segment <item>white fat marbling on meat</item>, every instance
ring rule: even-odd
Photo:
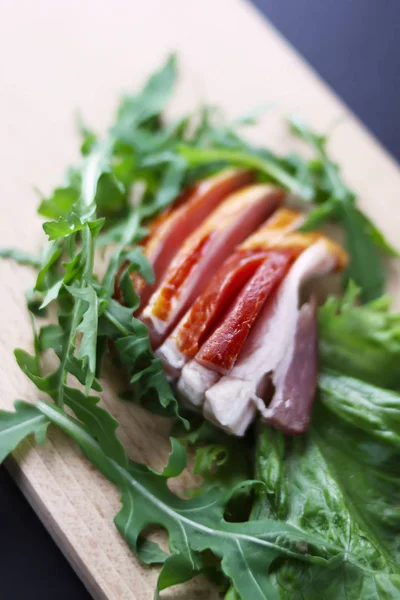
[[[193,359],[183,367],[180,379],[179,379],[177,387],[180,397],[190,406],[199,407],[203,404],[205,392],[217,382],[220,376],[219,374],[204,367],[195,360]]]
[[[233,433],[238,436],[242,436],[254,418],[256,413],[256,404],[253,400],[254,392],[254,385],[250,382],[241,381],[241,386],[237,386],[237,380],[227,377],[223,377],[206,392],[203,411],[205,417],[230,433]]]
[[[173,380],[178,379],[185,364],[188,362],[189,358],[183,353],[179,349],[177,345],[176,338],[172,335],[165,340],[165,341],[156,352],[156,355],[162,359],[164,369],[168,376]]]

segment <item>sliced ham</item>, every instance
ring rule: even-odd
[[[345,253],[335,244],[322,237],[306,249],[297,259],[275,295],[267,302],[252,329],[238,360],[229,375],[224,376],[206,391],[203,409],[205,416],[230,432],[239,435],[243,435],[250,422],[254,419],[257,409],[261,411],[267,419],[274,419],[274,412],[264,412],[265,406],[262,400],[268,384],[268,377],[271,373],[275,391],[270,410],[279,409],[275,422],[282,421],[282,429],[289,433],[293,431],[282,416],[282,408],[289,399],[286,394],[291,389],[294,365],[293,358],[300,348],[295,342],[307,325],[309,331],[314,331],[309,323],[314,313],[309,311],[299,312],[299,295],[302,284],[312,276],[322,275],[343,267],[346,261]],[[306,399],[302,404],[308,412],[311,407],[309,400],[311,386],[309,379],[315,371],[315,362],[305,380],[309,383],[305,392]],[[310,355],[316,361],[310,345]],[[298,391],[301,397],[300,387]]]
[[[196,406],[203,404],[206,392],[209,388],[209,381],[217,381],[220,377],[210,373],[213,369],[199,363],[197,354],[195,359],[190,362],[187,368],[182,371],[178,388],[181,394],[185,397],[187,402],[190,403],[191,393],[195,399]],[[275,239],[273,245],[274,249],[280,249],[286,251],[290,249],[299,254],[303,251],[317,242],[322,236],[317,233],[289,233],[279,238]],[[298,293],[295,288],[292,292],[288,292],[294,300],[295,311],[297,309],[297,297]],[[171,365],[173,357],[176,362],[176,354],[173,356],[165,356],[164,361],[168,360]],[[291,332],[290,325],[290,321],[287,330]],[[248,247],[250,244],[251,237],[247,242]],[[289,273],[291,279],[293,279],[294,275]],[[259,327],[258,322],[254,326]],[[242,357],[240,355],[239,366]],[[246,349],[250,341],[245,346]],[[283,285],[287,286],[286,281]],[[330,242],[327,242],[330,248]]]
[[[161,283],[151,297],[140,318],[148,327],[151,341],[154,347],[159,346],[203,289],[209,278],[240,242],[244,239],[279,206],[284,196],[283,190],[273,186],[260,184],[247,187],[229,196],[186,240],[169,266]]]
[[[285,209],[279,209],[254,233],[248,238],[236,249],[235,253],[224,262],[195,302],[157,352],[162,359],[166,371],[171,378],[178,378],[183,367],[199,350],[201,345],[219,322],[240,291],[269,255],[271,246],[279,242],[280,238],[300,225],[303,219],[302,215],[296,211]],[[256,290],[261,283],[260,278],[256,284]]]
[[[177,378],[186,362],[196,355],[203,341],[218,322],[232,300],[239,292],[244,285],[266,258],[267,253],[263,251],[253,252],[240,251],[230,256],[221,266],[210,282],[174,330],[157,351],[157,355],[162,358],[164,367],[170,377]]]
[[[138,274],[132,273],[132,278],[136,291],[140,297],[142,310],[147,303],[151,295],[159,284],[171,261],[184,241],[211,213],[229,194],[249,184],[254,180],[254,176],[251,172],[239,169],[226,169],[191,186],[177,200],[172,209],[168,209],[150,223],[150,235],[144,245],[143,251],[153,268],[156,282],[152,285],[148,284]],[[118,281],[116,293],[119,294]]]
[[[274,374],[275,392],[268,409],[262,401],[257,403],[261,416],[276,428],[293,435],[304,433],[308,428],[311,415],[312,404],[316,393],[318,370],[318,339],[317,316],[317,304],[314,297],[309,303],[303,305],[299,312],[295,331],[290,348],[278,366]]]
[[[249,334],[253,324],[267,299],[272,295],[285,276],[296,254],[291,250],[276,251],[271,250],[256,272],[244,288],[219,326],[201,348],[196,357],[197,362],[208,368],[221,374],[228,374],[232,369]]]
[[[253,324],[264,304],[277,288],[285,276],[294,259],[322,237],[320,233],[298,233],[294,232],[276,239],[265,260],[242,291],[221,324],[203,346],[196,356],[196,360],[204,366],[221,374],[229,374],[233,367],[249,334]]]

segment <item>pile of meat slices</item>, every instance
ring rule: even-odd
[[[308,428],[316,387],[318,364],[317,304],[313,298],[299,308],[300,287],[309,278],[345,268],[347,258],[342,248],[319,233],[302,233],[297,231],[303,220],[302,214],[282,207],[285,197],[285,191],[272,185],[254,183],[254,176],[246,170],[228,169],[198,183],[184,193],[174,206],[151,224],[149,236],[142,247],[154,270],[156,283],[149,285],[137,274],[132,275],[135,288],[141,301],[138,317],[147,325],[154,350],[161,359],[168,377],[174,384],[182,402],[232,434],[243,435],[256,415],[288,434],[300,434]],[[117,287],[116,294],[122,302],[121,292]]]

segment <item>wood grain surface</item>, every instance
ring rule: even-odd
[[[252,133],[254,138],[281,151],[293,146],[280,115],[295,112],[323,131],[340,121],[332,138],[331,151],[343,166],[347,181],[359,192],[361,205],[385,232],[393,244],[399,246],[400,218],[399,202],[400,170],[393,160],[255,9],[242,0],[145,0],[112,0],[71,0],[64,2],[17,0],[0,5],[0,160],[4,170],[1,179],[0,243],[35,251],[44,240],[36,210],[35,184],[45,193],[60,182],[65,166],[78,158],[72,112],[78,108],[92,127],[103,131],[111,120],[120,92],[135,88],[170,50],[178,50],[182,75],[177,101],[171,107],[171,114],[205,101],[226,106],[228,114],[234,116],[257,104],[272,103],[275,107]],[[40,450],[25,442],[9,463],[12,474],[96,600],[151,600],[157,571],[140,566],[114,528],[113,519],[120,503],[115,489],[84,460],[70,441],[51,429],[48,442]],[[16,397],[35,401],[37,392],[17,367],[12,351],[15,346],[31,350],[31,329],[24,301],[24,290],[34,282],[34,275],[30,270],[2,261],[0,267],[2,289],[0,319],[0,408],[10,409]],[[168,450],[168,423],[116,398],[117,377],[112,373],[104,384],[103,402],[121,423],[120,435],[132,457],[160,467]],[[212,599],[217,595],[201,578],[186,586],[168,591],[164,596],[176,600]],[[391,265],[390,291],[400,306],[400,266]]]

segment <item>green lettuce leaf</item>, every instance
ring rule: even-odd
[[[400,389],[400,314],[390,312],[390,299],[386,297],[359,307],[356,302],[358,293],[356,288],[350,287],[344,299],[331,297],[319,311],[320,357],[321,366],[358,378],[379,386],[397,390]]]
[[[329,569],[303,564],[290,560],[275,565],[274,580],[280,598],[286,600],[340,600],[344,598],[354,599],[381,600],[400,598],[400,513],[398,509],[400,497],[400,479],[397,465],[400,457],[398,433],[400,416],[400,396],[347,377],[330,373],[320,377],[320,400],[315,407],[311,429],[308,435],[289,440],[266,426],[259,433],[256,456],[257,475],[265,484],[266,488],[260,488],[252,515],[254,519],[275,516],[315,536],[325,537],[326,542],[342,549],[342,555],[331,561]]]
[[[328,371],[320,373],[318,385],[322,404],[344,421],[366,432],[372,437],[393,445],[400,451],[400,397],[398,393],[371,385],[357,379]]]

